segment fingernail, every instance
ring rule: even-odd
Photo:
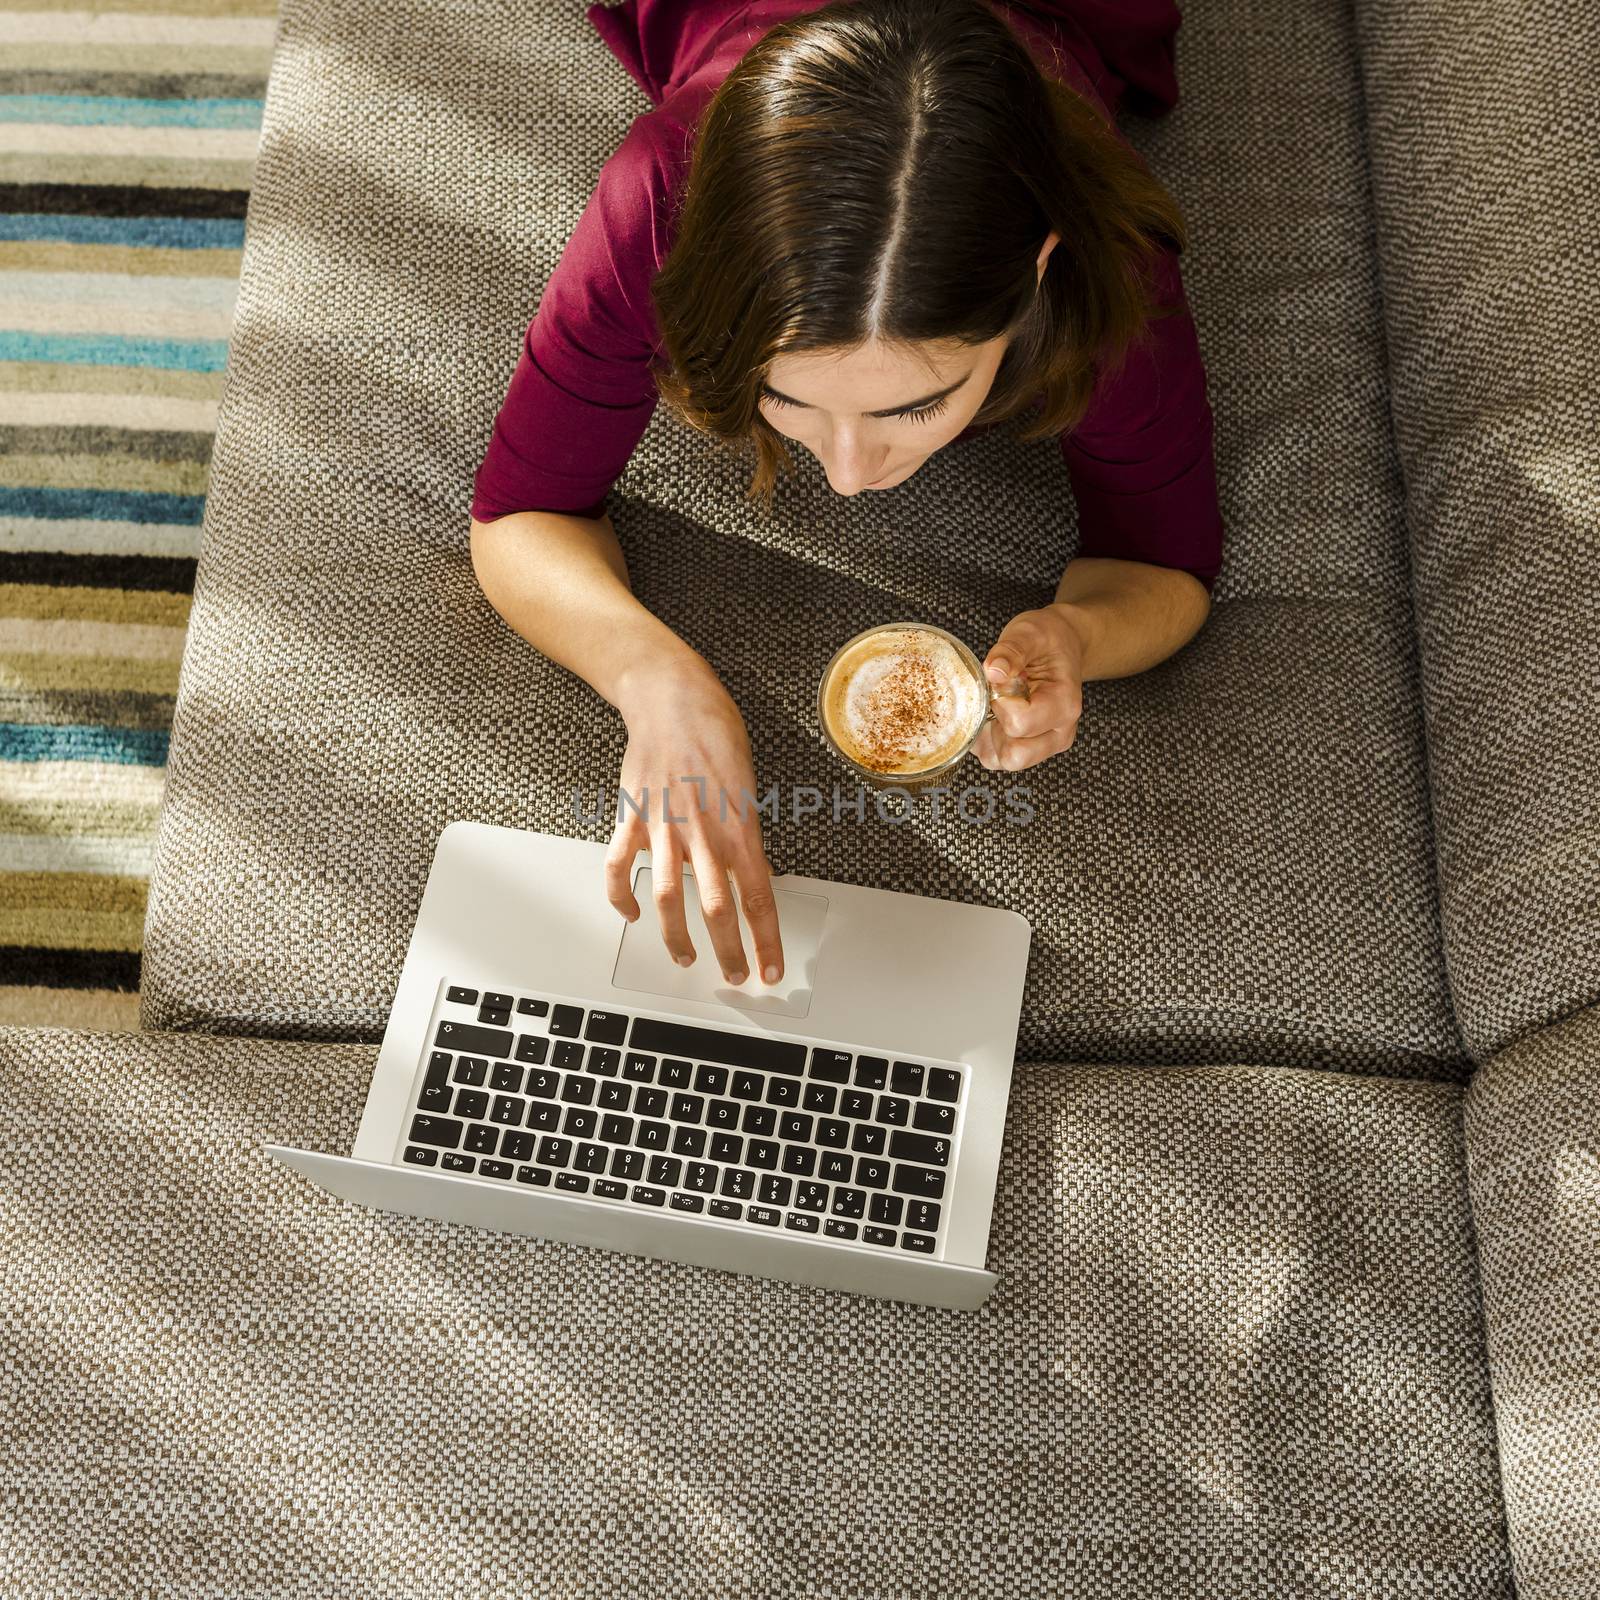
[[[692,961],[692,956],[685,954],[680,954],[675,959],[680,966],[686,967],[690,965]]]
[[[986,668],[986,673],[993,681],[1004,682],[1010,674],[1006,663],[999,661],[993,661]]]
[[[728,980],[730,983],[739,984],[743,982],[747,975],[743,969],[739,969],[729,975]]]
[[[774,964],[769,964],[765,967],[763,975],[766,982],[771,983],[777,982],[779,977],[779,968]]]

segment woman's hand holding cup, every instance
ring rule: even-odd
[[[993,688],[992,714],[972,748],[984,768],[1009,771],[1023,770],[1071,747],[1075,739],[1082,710],[1082,676],[1086,645],[1082,631],[1064,605],[1053,604],[1020,613],[1009,622],[984,660],[985,675]],[[1003,693],[1005,685],[1020,677],[1027,686],[1027,696]]]

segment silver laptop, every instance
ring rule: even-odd
[[[684,870],[685,913],[697,960],[681,969],[666,952],[655,913],[649,864],[634,868],[639,917],[628,924],[604,897],[604,843],[458,820],[441,832],[351,1157],[269,1145],[268,1152],[339,1197],[388,1210],[896,1300],[961,1308],[980,1306],[998,1280],[985,1264],[1031,930],[1016,912],[792,875],[774,876],[786,976],[777,984],[725,982],[699,908],[692,871]],[[740,938],[754,970],[754,946],[740,910]]]

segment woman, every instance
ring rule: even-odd
[[[474,485],[471,556],[484,593],[515,632],[586,680],[623,714],[628,736],[620,784],[648,813],[622,806],[607,858],[607,899],[631,922],[640,912],[629,883],[637,851],[651,849],[662,938],[680,964],[692,963],[680,882],[687,860],[725,979],[741,984],[748,974],[728,877],[734,880],[766,982],[782,977],[782,948],[757,816],[735,797],[757,793],[745,723],[708,662],[635,600],[604,502],[661,397],[710,438],[757,451],[750,494],[769,500],[790,439],[816,454],[838,494],[892,489],[940,448],[1038,406],[1020,437],[1059,437],[1079,511],[1081,542],[1050,603],[1010,620],[984,661],[995,682],[1023,674],[1032,697],[1001,700],[974,753],[986,768],[1019,771],[1071,746],[1085,681],[1138,673],[1180,649],[1204,624],[1223,546],[1205,378],[1175,259],[1187,242],[1180,212],[1112,122],[1123,101],[1159,114],[1175,104],[1172,0],[756,0],[627,0],[586,14],[654,103],[610,159],[542,296]]]

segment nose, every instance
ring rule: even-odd
[[[885,473],[885,460],[879,455],[874,463],[860,432],[854,429],[834,428],[831,446],[823,456],[823,463],[832,489],[841,495],[852,496]]]

